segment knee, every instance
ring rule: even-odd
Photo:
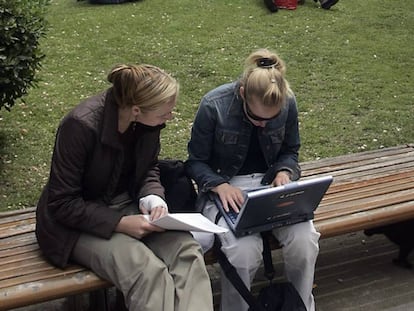
[[[283,237],[279,240],[286,252],[293,252],[297,256],[314,256],[318,254],[319,250],[319,241],[320,233],[316,231],[312,223],[313,222],[306,222],[291,226],[288,230],[287,228],[283,234],[279,236]]]
[[[174,248],[175,257],[179,260],[184,260],[184,259],[192,261],[204,261],[202,248],[200,244],[194,239],[192,235],[187,233],[183,233],[182,235],[177,235],[177,239],[178,243],[176,243]]]
[[[224,245],[222,249],[231,263],[237,268],[246,268],[257,267],[261,264],[262,256],[262,249],[263,251],[261,240],[253,238],[248,239],[246,238],[241,238],[235,243],[231,245],[225,246]]]

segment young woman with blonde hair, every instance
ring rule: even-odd
[[[164,231],[150,223],[142,214],[148,214],[150,219],[156,219],[169,212],[161,183],[157,164],[160,147],[160,131],[171,118],[177,99],[179,86],[174,78],[156,66],[148,65],[120,65],[113,68],[108,77],[111,87],[102,93],[84,100],[64,117],[57,131],[49,178],[38,203],[36,233],[40,247],[47,259],[57,266],[64,267],[70,262],[78,263],[89,268],[101,277],[110,281],[122,292],[128,309],[138,311],[151,310],[156,311],[213,310],[211,286],[199,245],[188,232]]]
[[[260,49],[250,54],[246,61],[244,72],[238,81],[222,85],[206,94],[202,99],[192,127],[191,137],[188,146],[189,157],[186,163],[186,171],[197,182],[200,195],[198,199],[199,208],[206,217],[213,221],[217,219],[218,209],[208,195],[209,191],[217,193],[221,200],[225,209],[233,209],[237,213],[244,200],[242,190],[256,187],[262,184],[283,185],[300,178],[300,168],[298,162],[298,153],[300,145],[296,99],[285,77],[285,64],[278,55],[266,49]],[[309,311],[315,310],[312,290],[315,264],[319,249],[318,242],[320,234],[314,228],[312,221],[309,221],[274,229],[273,233],[282,245],[286,277],[296,288]],[[246,285],[249,288],[262,259],[262,242],[260,234],[254,234],[238,238],[230,231],[219,235],[223,251],[231,262]],[[221,311],[248,311],[248,306],[223,273],[221,283]],[[193,233],[205,249],[211,248],[214,235]],[[222,216],[218,221],[218,225],[228,227]]]

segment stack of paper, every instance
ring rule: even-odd
[[[223,233],[228,231],[228,229],[218,226],[212,222],[206,217],[199,213],[171,213],[151,222],[151,224],[155,225],[168,230],[196,231],[216,233]],[[145,215],[148,219],[149,219],[149,215]]]

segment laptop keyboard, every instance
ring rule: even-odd
[[[237,218],[239,214],[240,213],[235,212],[233,209],[229,209],[229,210],[230,211],[226,212],[232,222],[232,223],[236,223]]]

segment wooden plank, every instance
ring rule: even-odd
[[[8,230],[4,230],[0,231],[0,239],[2,238],[11,237],[26,233],[33,232],[35,229],[35,224],[34,222],[32,223],[21,223],[18,225],[13,227]]]
[[[35,243],[28,244],[10,249],[0,251],[0,258],[2,263],[11,260],[6,258],[12,258],[17,255],[21,254],[25,254],[35,251],[39,250],[39,246],[36,241]]]
[[[401,156],[409,159],[409,161],[414,161],[412,160],[414,149],[414,145],[412,144],[410,145],[406,145],[376,150],[367,151],[359,153],[352,153],[329,158],[325,158],[301,163],[302,168],[306,172],[312,172],[312,170],[321,168],[322,167],[329,167],[327,168],[343,165],[351,165],[358,166],[362,161],[366,161],[383,162],[391,157],[396,158],[401,157]]]
[[[1,258],[0,265],[0,274],[3,269],[3,267],[7,264],[13,264],[21,262],[23,260],[27,260],[33,258],[37,258],[41,257],[41,253],[38,245],[36,244],[30,244],[19,248],[19,252],[15,252],[8,256],[5,256]]]
[[[334,181],[332,185],[330,186],[324,199],[327,197],[331,197],[333,193],[340,193],[344,191],[351,190],[354,192],[358,192],[360,188],[367,187],[380,187],[385,186],[391,184],[395,184],[408,183],[413,180],[414,176],[414,170],[401,173],[395,174],[379,177],[375,177],[368,180],[361,180],[357,182],[343,182],[341,183]]]
[[[315,218],[319,221],[331,218],[339,218],[348,215],[352,214],[356,214],[364,211],[377,210],[377,213],[381,213],[382,210],[388,206],[392,206],[396,204],[403,203],[407,202],[414,206],[414,191],[411,189],[407,190],[401,191],[365,198],[357,199],[350,201],[337,203],[329,205],[319,208],[315,211]]]
[[[382,207],[381,209],[375,209],[368,211],[363,211],[338,217],[322,220],[315,221],[315,226],[321,234],[321,238],[325,238],[366,229],[414,218],[414,201]]]
[[[14,210],[2,212],[0,212],[0,220],[3,218],[9,218],[10,216],[14,217],[17,215],[24,214],[28,214],[32,215],[32,213],[37,209],[34,207],[29,207],[27,208],[26,208]]]
[[[32,232],[30,232],[18,235],[0,239],[0,258],[4,257],[2,256],[7,256],[6,253],[14,251],[20,247],[25,246],[31,244],[37,244],[37,240],[33,230]]]
[[[311,175],[307,175],[305,171],[302,179],[307,179],[320,176],[331,175],[334,177],[334,183],[355,182],[363,180],[369,180],[375,178],[384,177],[398,173],[402,173],[414,170],[414,162],[412,163],[402,163],[394,166],[376,167],[372,164],[368,169],[367,167],[349,168],[338,171],[331,170],[321,171],[319,174],[315,173]]]
[[[110,287],[113,286],[108,282],[104,281],[91,272],[89,271],[82,271],[71,275],[63,275],[47,279],[47,282],[26,282],[5,288],[0,288],[0,310],[7,310],[27,305],[34,304],[46,301],[99,289]]]
[[[90,271],[82,266],[72,265],[64,269],[57,268],[49,264],[45,261],[42,262],[37,264],[32,265],[32,270],[27,269],[22,273],[17,273],[14,275],[8,274],[9,278],[0,279],[1,281],[0,289],[4,289],[21,284],[34,283],[39,283],[41,284],[50,279],[58,277],[65,277],[69,278],[80,272]],[[4,276],[8,276],[6,274],[6,270]]]
[[[338,176],[338,177],[347,173],[351,174],[353,172],[361,170],[366,171],[374,168],[381,169],[385,172],[394,166],[398,168],[402,169],[406,166],[412,168],[414,160],[414,147],[409,147],[402,150],[397,154],[389,155],[388,153],[384,156],[383,151],[375,152],[370,152],[369,155],[364,153],[337,157],[302,163],[301,164],[303,172],[303,177],[319,175],[320,174],[330,174]]]

